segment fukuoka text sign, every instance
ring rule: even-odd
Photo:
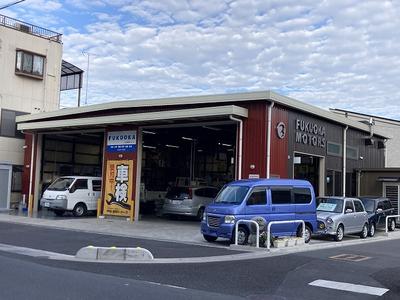
[[[105,195],[104,207],[103,211],[105,215],[122,216],[130,216],[134,202],[132,198],[133,160],[108,160],[106,168]]]
[[[107,151],[110,152],[135,152],[136,150],[136,130],[131,130],[129,131],[112,131],[108,132],[107,137]]]
[[[320,125],[316,123],[311,122],[298,119],[296,121],[296,143],[299,143],[315,147],[322,148],[326,148],[326,131],[325,126]]]

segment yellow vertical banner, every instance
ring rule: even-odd
[[[133,160],[108,160],[106,167],[106,171],[105,192],[104,196],[105,198],[103,211],[104,215],[116,216],[131,217],[131,212],[134,208],[134,201],[132,197],[133,193],[132,187],[133,177]]]

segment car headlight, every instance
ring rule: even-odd
[[[326,223],[330,225],[334,222],[333,221],[329,216],[326,220]]]
[[[235,216],[231,215],[227,215],[226,217],[225,215],[224,222],[225,223],[230,224],[234,224],[235,222]]]
[[[67,199],[66,195],[57,195],[56,198],[58,200],[66,200]]]
[[[206,221],[207,217],[207,215],[205,211],[203,214],[202,220],[205,221]]]

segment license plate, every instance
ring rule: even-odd
[[[172,200],[172,204],[181,204],[182,202],[183,201],[177,200]]]
[[[50,207],[50,203],[49,202],[45,202],[44,205],[46,207]]]

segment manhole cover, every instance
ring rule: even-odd
[[[347,261],[358,262],[370,259],[371,257],[364,256],[360,255],[350,254],[342,254],[338,255],[329,257],[331,259]]]

